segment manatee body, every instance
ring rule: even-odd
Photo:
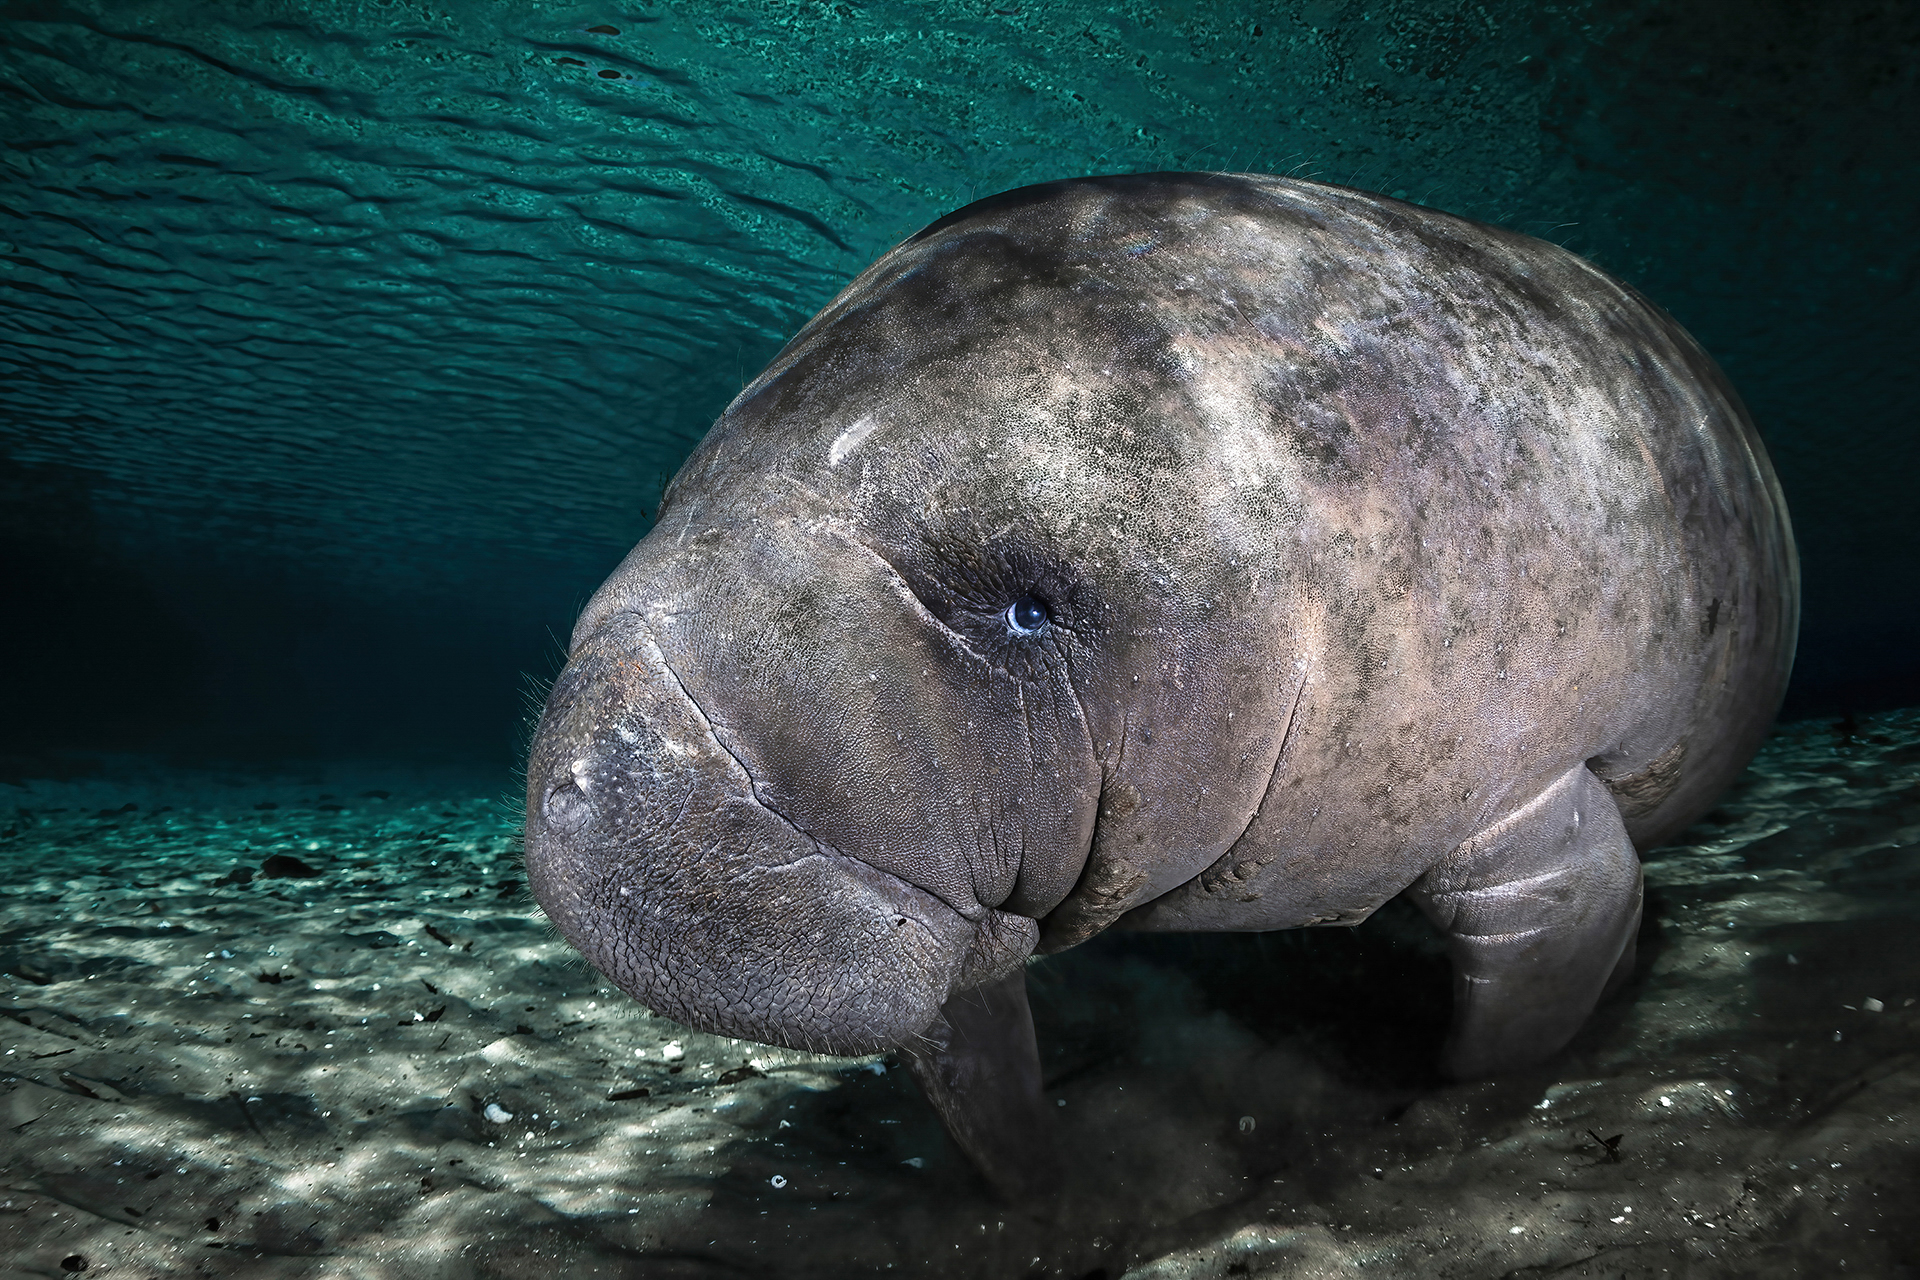
[[[1579,258],[1546,242],[1351,189],[1257,175],[1155,174],[1054,182],[983,200],[942,219],[883,256],[801,331],[728,409],[671,483],[655,525],[584,609],[530,754],[526,844],[531,887],[559,930],[614,982],[659,1013],[715,1033],[836,1054],[901,1049],[956,1140],[1003,1189],[1033,1177],[1030,1139],[1044,1124],[1023,963],[1106,929],[1264,930],[1361,922],[1387,898],[1408,893],[1446,936],[1457,977],[1445,1067],[1463,1077],[1539,1060],[1563,1047],[1632,956],[1642,892],[1636,851],[1667,840],[1706,809],[1757,749],[1783,693],[1796,632],[1797,567],[1785,506],[1759,438],[1721,372],[1668,316]]]

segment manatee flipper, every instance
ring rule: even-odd
[[[1026,991],[1024,966],[994,983],[955,995],[945,1003],[926,1040],[902,1049],[911,1073],[953,1139],[1003,1199],[1030,1205],[1048,1199],[1058,1183],[1052,1137],[1053,1118],[1044,1105],[1039,1054]]]
[[[1565,774],[1533,801],[1458,846],[1411,888],[1410,895],[1447,936],[1454,972],[1455,1005],[1452,1028],[1442,1056],[1442,1068],[1454,1078],[1470,1078],[1539,1062],[1566,1045],[1606,990],[1619,984],[1631,968],[1642,898],[1640,866],[1612,795],[1592,772],[1582,765]]]

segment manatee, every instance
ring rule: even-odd
[[[530,747],[525,847],[531,889],[562,935],[610,980],[657,1013],[716,1034],[834,1055],[898,1050],[959,1147],[1008,1195],[1050,1176],[1025,964],[1109,929],[1257,931],[1354,924],[1406,894],[1444,935],[1456,981],[1443,1068],[1463,1079],[1539,1062],[1559,1051],[1634,961],[1643,850],[1668,840],[1708,808],[1761,743],[1784,691],[1796,633],[1799,573],[1784,500],[1757,433],[1724,375],[1672,318],[1577,256],[1538,239],[1349,188],[1254,174],[1176,173],[1088,178],[1027,187],[967,205],[888,251],[807,324],[734,400],[668,486],[653,527],[586,604]]]

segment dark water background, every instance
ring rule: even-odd
[[[382,755],[511,763],[524,729],[523,688],[551,676],[574,610],[645,527],[662,483],[732,394],[798,325],[883,248],[972,197],[1035,181],[1099,172],[1210,168],[1294,173],[1376,189],[1554,239],[1630,281],[1678,316],[1724,364],[1751,405],[1782,474],[1805,556],[1806,621],[1790,716],[1920,703],[1920,558],[1911,554],[1917,384],[1911,324],[1920,269],[1920,9],[1899,0],[1403,3],[690,2],[571,4],[500,0],[0,0],[0,591],[9,621],[0,631],[0,751],[36,758],[55,748],[160,748],[213,756]]]

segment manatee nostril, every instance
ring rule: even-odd
[[[572,835],[581,830],[593,818],[592,803],[582,782],[582,767],[576,763],[571,776],[551,786],[542,803],[542,815],[549,827],[563,834]]]

